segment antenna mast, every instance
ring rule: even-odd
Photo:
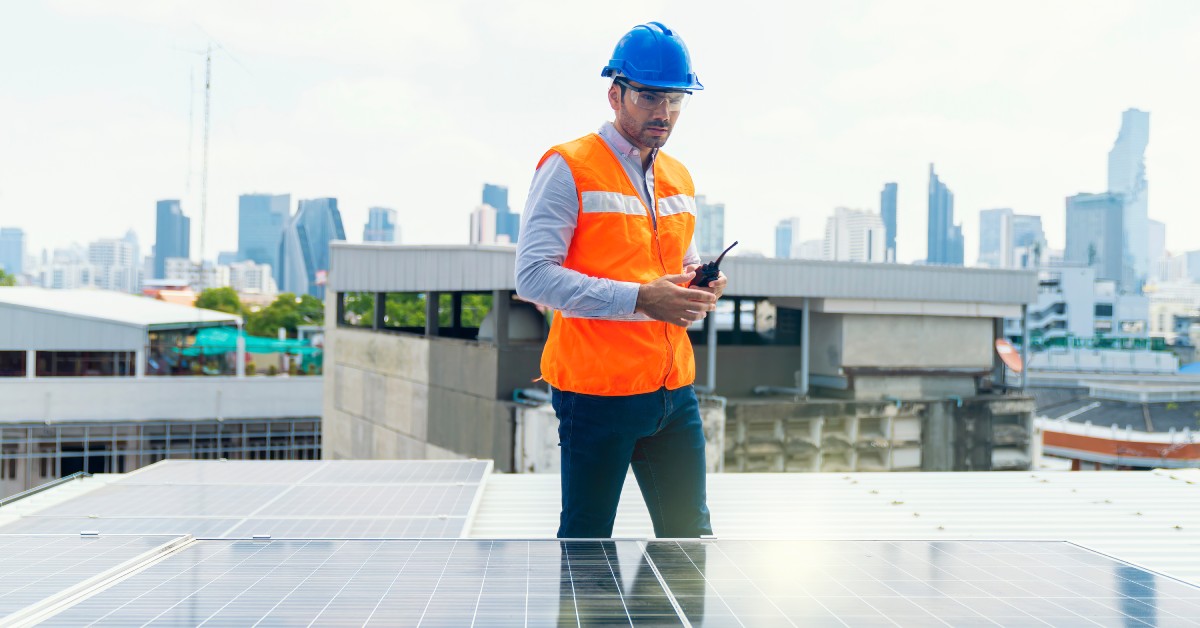
[[[207,209],[207,188],[209,145],[211,74],[211,42],[206,51],[205,89],[204,104],[204,126],[202,168],[201,179],[201,202],[199,258],[198,283],[202,289],[206,287],[203,275],[203,266],[205,250],[206,217]]]

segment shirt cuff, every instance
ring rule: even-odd
[[[613,313],[620,316],[631,315],[635,313],[637,298],[640,287],[640,284],[634,282],[614,281]]]

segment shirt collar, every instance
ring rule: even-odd
[[[622,156],[640,159],[640,153],[639,149],[626,139],[615,127],[612,121],[606,121],[599,130],[599,135],[608,142],[617,154]],[[658,149],[651,149],[651,163],[656,156]]]

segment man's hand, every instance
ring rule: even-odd
[[[710,291],[696,287],[684,287],[678,284],[687,284],[695,275],[694,270],[680,274],[663,276],[653,281],[640,286],[635,310],[657,320],[683,327],[689,326],[692,322],[703,319],[708,311],[715,310],[717,297]]]
[[[693,286],[692,289],[704,290],[713,294],[719,299],[722,295],[727,283],[727,278],[723,271],[719,271],[718,279],[711,281],[708,286]],[[692,264],[685,267],[685,273],[694,272],[700,267],[700,264]]]

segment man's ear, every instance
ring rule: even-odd
[[[610,86],[608,93],[608,99],[611,107],[614,112],[618,111],[620,108],[621,94],[621,87],[615,83]]]

